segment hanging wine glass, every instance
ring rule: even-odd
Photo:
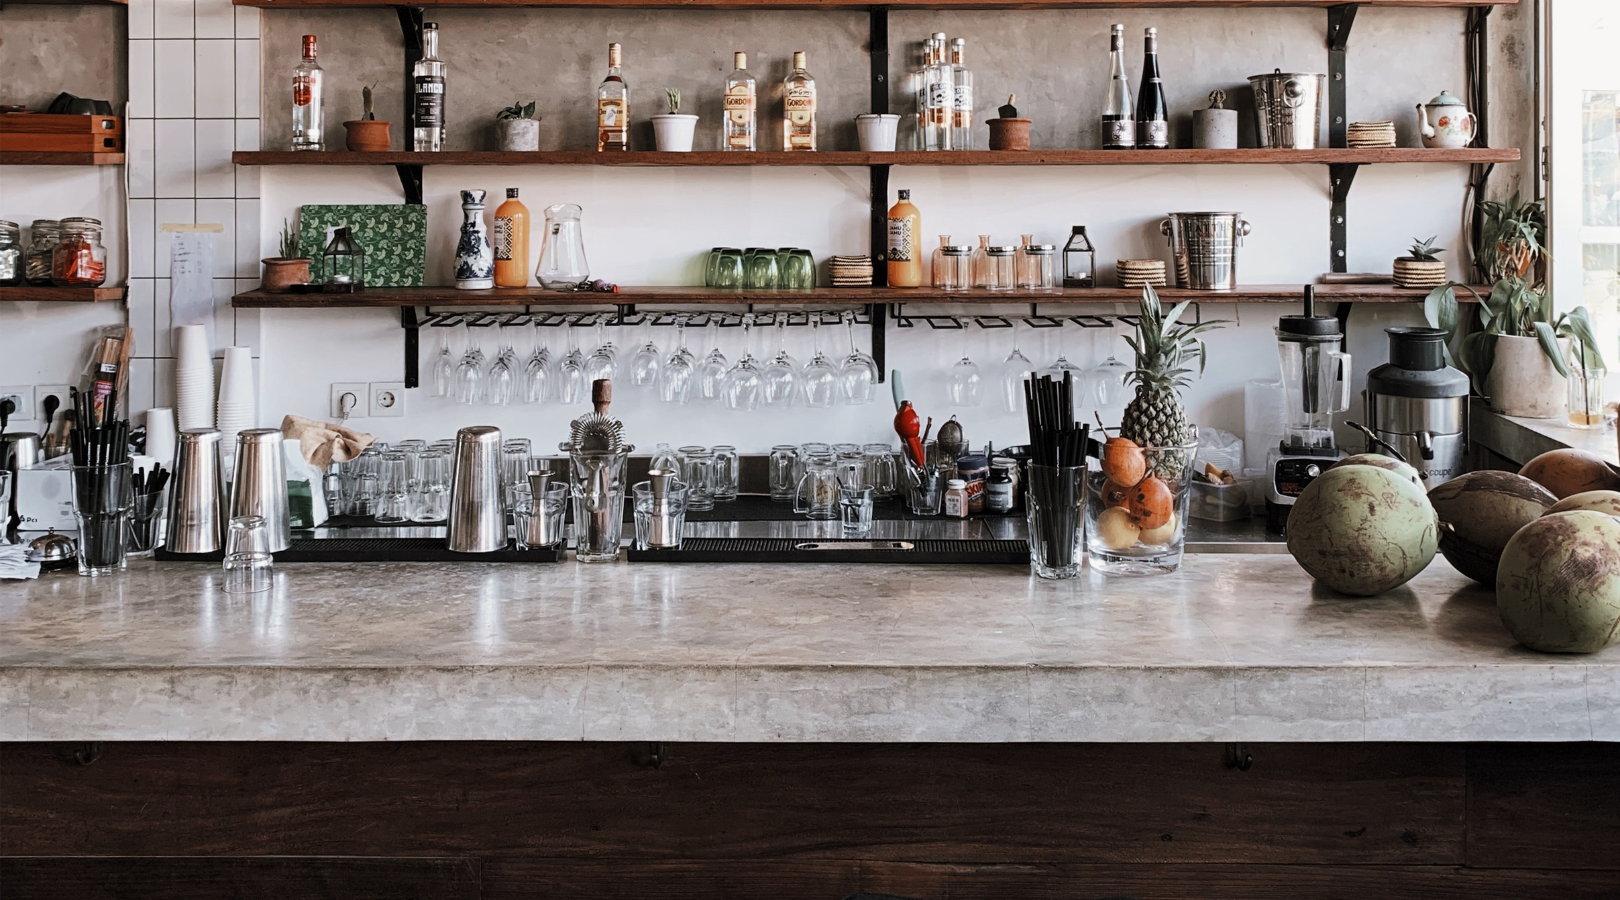
[[[713,342],[712,349],[697,369],[697,390],[699,398],[705,401],[718,401],[722,399],[722,384],[730,368],[728,361],[721,351],[719,344],[720,331],[718,318],[711,315],[707,327],[713,327]]]
[[[980,402],[981,375],[979,367],[969,357],[969,327],[963,320],[953,318],[963,336],[963,357],[951,367],[947,382],[947,392],[950,403],[955,406],[964,407],[977,407]]]
[[[439,351],[435,358],[432,371],[432,382],[434,386],[434,395],[438,397],[447,397],[451,395],[456,362],[450,349],[450,344],[453,328],[440,328],[439,333]]]
[[[503,324],[496,328],[499,350],[487,376],[486,399],[490,406],[505,406],[510,404],[514,393],[515,380],[513,369],[515,353],[510,344],[510,329]]]
[[[455,371],[453,382],[453,398],[457,403],[466,405],[477,404],[482,400],[484,381],[482,366],[482,354],[478,338],[470,327],[468,333],[467,349]]]
[[[549,354],[545,333],[535,321],[530,330],[534,350],[524,366],[520,395],[522,402],[526,404],[542,403],[546,398],[550,387]]]
[[[1065,342],[1064,335],[1067,329],[1061,324],[1063,320],[1057,319],[1058,326],[1050,330],[1055,333],[1058,346],[1057,357],[1052,364],[1045,369],[1043,373],[1051,376],[1056,380],[1061,382],[1065,372],[1073,373],[1072,378],[1078,381],[1081,372],[1081,368],[1067,360],[1065,353]]]
[[[742,321],[744,350],[743,355],[732,369],[725,375],[721,388],[721,393],[727,407],[736,410],[754,410],[758,405],[762,389],[759,367],[751,352],[751,329],[753,325],[753,315],[746,315]]]
[[[558,398],[561,403],[569,405],[579,404],[584,401],[588,393],[585,371],[585,358],[577,343],[577,328],[580,320],[576,320],[563,326],[566,333],[568,350],[560,362],[558,384]]]
[[[779,408],[790,408],[795,401],[800,387],[798,369],[796,363],[787,350],[787,314],[776,312],[774,326],[778,339],[779,349],[777,353],[764,368],[761,377],[766,405]]]
[[[1017,320],[1012,320],[1013,347],[1011,353],[1002,361],[1000,378],[1002,391],[1002,405],[1005,412],[1018,413],[1023,407],[1024,398],[1023,381],[1033,373],[1033,363],[1021,353],[1018,347],[1017,330]]]
[[[588,384],[602,379],[614,381],[616,373],[616,349],[606,331],[607,314],[597,315],[595,322],[596,348],[586,361],[585,371]]]
[[[847,403],[854,405],[866,404],[873,400],[878,377],[877,365],[874,359],[857,348],[854,335],[855,318],[853,312],[845,312],[844,318],[848,334],[850,353],[841,366],[839,378],[840,389]]]
[[[814,354],[802,373],[804,396],[809,408],[828,408],[834,405],[839,394],[838,376],[839,370],[835,363],[824,354],[820,329],[822,316],[818,313],[812,313],[810,317]]]
[[[1099,330],[1107,356],[1103,361],[1089,371],[1093,387],[1091,399],[1101,416],[1111,424],[1119,421],[1132,394],[1127,380],[1132,368],[1115,357],[1117,338],[1114,329],[1115,323],[1110,321],[1109,327]]]
[[[651,387],[656,385],[662,363],[661,354],[653,339],[653,326],[650,319],[646,322],[647,334],[647,341],[638,351],[632,360],[631,377],[632,384],[639,387]]]
[[[676,318],[675,324],[678,348],[664,361],[660,375],[660,397],[664,403],[686,404],[690,396],[695,369],[694,361],[685,344],[686,339],[685,332],[687,317],[683,315]]]

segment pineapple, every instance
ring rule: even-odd
[[[1135,354],[1136,366],[1126,379],[1135,385],[1135,394],[1123,413],[1120,435],[1146,448],[1180,447],[1191,442],[1195,436],[1177,392],[1193,381],[1192,359],[1196,356],[1199,376],[1203,372],[1206,354],[1204,343],[1194,335],[1219,327],[1223,322],[1212,321],[1195,324],[1183,324],[1176,321],[1191,302],[1178,304],[1166,316],[1154,288],[1145,285],[1140,305],[1136,336],[1125,338]],[[1161,466],[1179,471],[1181,464],[1168,453]]]

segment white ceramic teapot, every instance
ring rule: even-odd
[[[1424,147],[1454,149],[1467,147],[1474,138],[1477,122],[1474,115],[1468,111],[1462,102],[1445,90],[1428,103],[1417,105],[1419,130]]]

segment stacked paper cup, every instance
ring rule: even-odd
[[[145,454],[152,457],[167,469],[172,469],[177,437],[175,416],[173,410],[168,408],[152,408],[147,410],[145,422],[147,439]]]
[[[178,427],[183,430],[215,427],[214,391],[212,355],[205,327],[201,325],[190,325],[176,328],[175,411]]]
[[[216,427],[222,434],[222,445],[228,458],[233,458],[238,434],[242,431],[257,427],[251,354],[248,347],[230,347],[225,349],[216,412]]]

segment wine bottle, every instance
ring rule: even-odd
[[[1143,78],[1136,108],[1136,144],[1139,149],[1169,149],[1169,127],[1166,102],[1159,71],[1157,48],[1156,28],[1145,28]]]
[[[1104,149],[1133,149],[1135,145],[1135,126],[1132,100],[1124,65],[1124,25],[1115,23],[1112,27],[1110,38],[1110,62],[1111,74],[1102,119],[1102,140]]]

